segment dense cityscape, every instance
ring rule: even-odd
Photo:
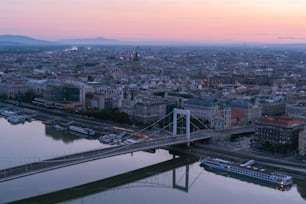
[[[306,39],[305,14],[306,2],[301,0],[262,1],[202,0],[191,1],[175,0],[168,1],[138,0],[121,1],[117,0],[69,0],[61,1],[47,0],[41,1],[1,0],[0,6],[0,203],[43,204],[64,203],[78,204],[89,203],[161,204],[165,203],[192,204],[210,203],[215,204],[236,203],[301,204],[306,202]]]
[[[249,131],[236,134],[232,132],[231,137],[217,137],[207,142],[217,150],[243,151],[251,155],[263,155],[272,160],[276,157],[292,162],[305,161],[306,133],[304,126],[306,118],[306,74],[305,70],[306,54],[305,49],[298,49],[275,47],[248,46],[244,44],[233,46],[114,46],[66,46],[6,48],[1,50],[0,63],[0,93],[2,104],[1,113],[13,124],[24,122],[22,115],[10,117],[7,107],[12,105],[30,108],[38,112],[52,110],[51,114],[43,119],[47,125],[46,133],[58,138],[58,133],[67,130],[82,132],[74,121],[52,116],[59,113],[89,118],[115,125],[118,130],[140,129],[149,126],[151,131],[160,128],[164,129],[159,135],[171,134],[173,119],[171,113],[175,108],[189,111],[199,122],[193,120],[191,132],[195,129],[222,131],[233,130],[247,127]],[[84,123],[82,127],[86,134],[107,144],[114,140],[111,136],[118,138],[122,141],[127,131],[101,136],[98,129]],[[139,143],[144,135],[126,139],[123,144]],[[75,136],[61,134],[63,142],[73,141]],[[303,170],[296,170],[300,175],[304,174]],[[165,118],[162,123],[157,123],[161,118]],[[49,129],[51,124],[56,130]]]
[[[27,102],[41,106],[76,113],[90,113],[103,110],[118,110],[123,118],[103,118],[116,120],[120,122],[148,125],[163,117],[175,108],[189,109],[197,117],[214,129],[223,129],[250,125],[255,126],[256,142],[267,147],[274,148],[274,151],[293,152],[304,156],[304,143],[303,124],[306,118],[305,98],[306,80],[305,64],[306,60],[306,51],[302,49],[290,49],[249,47],[245,46],[231,47],[171,47],[145,46],[139,47],[121,46],[90,47],[86,46],[49,50],[2,53],[0,61],[1,88],[0,90],[1,98]],[[288,130],[287,134],[281,135],[282,128]]]

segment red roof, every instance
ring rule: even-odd
[[[244,117],[244,114],[242,110],[234,109],[232,109],[231,112],[231,118],[234,119],[239,119]]]
[[[290,126],[295,126],[302,125],[303,123],[303,121],[296,119],[285,117],[275,117],[273,118],[269,117],[266,117],[262,118],[257,122],[265,124],[281,126],[285,126],[289,127]]]

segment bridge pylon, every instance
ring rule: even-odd
[[[189,148],[190,144],[190,110],[180,109],[176,109],[176,107],[173,111],[173,136],[176,136],[177,134],[177,117],[178,113],[180,115],[184,115],[186,118],[186,133],[187,145]]]

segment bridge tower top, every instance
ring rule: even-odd
[[[176,136],[177,134],[177,117],[178,113],[180,115],[184,115],[186,118],[186,133],[187,145],[189,148],[190,144],[190,110],[180,109],[176,109],[176,107],[173,111],[173,136]]]

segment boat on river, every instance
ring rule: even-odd
[[[8,122],[13,123],[11,124],[16,124],[23,123],[27,120],[26,119],[24,116],[20,115],[12,115],[7,118]]]
[[[282,187],[287,187],[292,185],[293,181],[292,182],[292,177],[284,174],[258,167],[254,166],[255,162],[254,160],[250,160],[246,162],[241,164],[234,162],[221,159],[217,158],[207,158],[201,160],[201,165],[203,165],[212,169],[218,170],[233,174],[239,175],[257,180],[265,182]]]
[[[85,128],[77,126],[71,125],[68,127],[69,132],[70,131],[71,131],[87,135],[92,136],[96,135],[95,134],[95,131],[89,128]]]

